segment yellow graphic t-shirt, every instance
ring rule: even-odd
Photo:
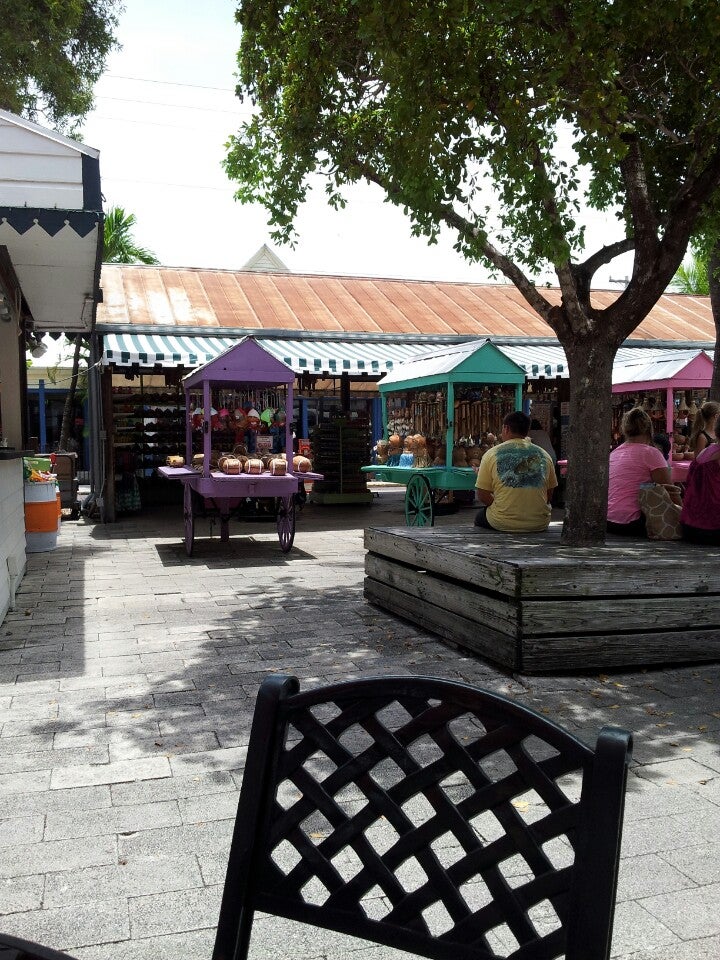
[[[487,508],[486,517],[493,528],[506,532],[540,532],[547,529],[552,510],[547,500],[547,492],[558,485],[551,457],[543,450],[526,438],[508,440],[488,450],[482,457],[475,486],[493,492],[494,502]]]

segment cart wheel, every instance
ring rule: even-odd
[[[184,538],[186,553],[190,557],[193,551],[194,531],[194,518],[193,509],[192,490],[189,483],[184,484],[184,516],[185,534]]]
[[[296,522],[295,517],[295,504],[293,495],[280,499],[277,512],[277,528],[280,545],[283,552],[288,552],[292,547],[294,539]]]
[[[433,494],[427,478],[421,475],[412,476],[407,485],[405,501],[405,507],[406,525],[411,526],[434,526]]]

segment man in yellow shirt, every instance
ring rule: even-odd
[[[541,532],[547,530],[551,514],[550,500],[557,481],[553,463],[546,451],[531,442],[528,435],[531,419],[519,410],[504,417],[501,433],[501,443],[489,449],[482,457],[476,480],[477,498],[483,505],[475,518],[475,526],[506,532]]]

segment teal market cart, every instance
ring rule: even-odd
[[[421,435],[436,452],[431,464],[408,453],[390,455],[387,462],[365,466],[361,469],[381,480],[406,485],[405,514],[407,526],[433,526],[438,503],[444,499],[452,500],[453,491],[473,491],[477,473],[472,466],[452,465],[461,450],[471,445],[476,449],[492,430],[498,434],[503,417],[512,410],[521,409],[525,371],[488,339],[438,347],[428,354],[400,364],[378,384],[383,404],[383,437],[397,436],[404,442],[408,435]]]

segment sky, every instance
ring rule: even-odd
[[[236,55],[241,40],[231,0],[126,0],[117,35],[123,48],[110,55],[105,73],[96,87],[96,106],[83,123],[81,140],[100,151],[100,171],[106,210],[116,204],[137,216],[136,241],[153,251],[163,265],[239,270],[266,242],[293,272],[478,282],[488,282],[489,274],[481,265],[469,263],[452,249],[452,236],[448,231],[435,246],[410,235],[410,220],[397,208],[384,202],[381,190],[371,185],[352,187],[345,210],[333,212],[320,192],[310,198],[297,220],[299,238],[295,249],[272,243],[266,213],[259,205],[242,205],[233,198],[234,189],[221,167],[227,139],[250,113],[235,95]],[[599,286],[613,288],[632,268],[626,259],[598,274]],[[616,238],[609,218],[595,217],[591,223],[596,245]]]

